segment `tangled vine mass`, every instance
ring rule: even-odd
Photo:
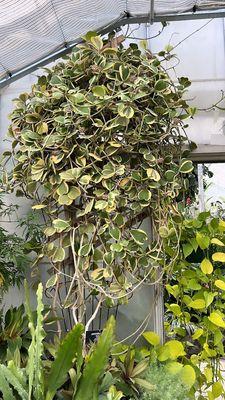
[[[94,295],[98,300],[95,315],[102,303],[110,306],[127,301],[128,296],[144,282],[152,284],[159,279],[158,266],[164,238],[168,233],[168,219],[175,230],[182,218],[177,205],[188,183],[187,174],[194,168],[182,149],[187,141],[184,128],[186,121],[194,112],[182,97],[190,83],[187,78],[181,77],[175,85],[170,78],[164,66],[170,54],[165,51],[156,56],[144,47],[141,51],[135,43],[126,48],[122,46],[110,47],[110,43],[93,33],[89,33],[82,44],[76,46],[71,55],[43,73],[34,84],[30,93],[23,93],[15,101],[15,108],[11,115],[9,133],[12,138],[12,153],[5,152],[6,161],[13,157],[14,169],[3,177],[8,188],[35,201],[34,209],[41,210],[46,221],[45,234],[46,238],[39,259],[46,257],[50,260],[52,271],[47,287],[56,287],[55,304],[72,309],[75,321],[83,321],[87,305],[86,296]],[[153,239],[149,236],[141,224],[149,216],[153,222]],[[58,295],[62,284],[66,288],[64,299]]]

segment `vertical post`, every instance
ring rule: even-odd
[[[152,25],[154,22],[154,16],[155,12],[154,11],[154,0],[150,0],[150,24]]]
[[[202,212],[205,210],[204,192],[203,175],[203,164],[198,164],[198,186],[199,196],[198,194],[199,202],[199,211]]]

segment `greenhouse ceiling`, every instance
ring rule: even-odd
[[[0,87],[4,87],[13,81],[67,53],[74,45],[80,41],[80,37],[88,31],[94,30],[104,34],[127,24],[191,19],[200,18],[214,18],[225,17],[225,0],[213,1],[207,0],[102,0],[1,0],[0,6]]]

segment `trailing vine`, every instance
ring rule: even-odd
[[[194,368],[196,373],[196,383],[192,390],[194,398],[196,392],[199,392],[199,399],[215,399],[224,395],[223,378],[221,359],[224,355],[225,309],[224,305],[225,293],[225,283],[224,270],[225,254],[224,250],[225,244],[225,222],[217,218],[213,218],[209,212],[201,212],[197,218],[183,221],[180,238],[180,251],[174,266],[173,275],[166,285],[166,289],[169,295],[166,304],[166,325],[168,337],[175,338],[184,343],[188,361]],[[167,249],[166,253],[168,258],[173,257],[173,252],[177,245],[175,235],[170,234],[165,239]]]
[[[34,209],[42,211],[46,222],[45,234],[46,240],[39,258],[46,257],[50,260],[53,272],[47,284],[48,288],[55,287],[54,304],[62,308],[69,307],[72,311],[75,322],[84,322],[89,299],[94,296],[97,302],[90,318],[86,325],[86,330],[103,304],[109,307],[126,301],[136,288],[144,282],[151,284],[161,280],[163,273],[171,268],[171,264],[164,263],[162,273],[158,268],[159,255],[164,245],[163,237],[169,221],[175,231],[182,218],[176,204],[189,184],[186,175],[194,169],[182,148],[187,141],[185,130],[186,119],[193,116],[195,110],[189,107],[182,96],[191,82],[183,77],[174,85],[164,67],[165,51],[154,57],[146,47],[141,51],[135,43],[126,48],[121,45],[112,49],[107,41],[93,33],[85,35],[84,42],[75,48],[70,56],[45,72],[32,87],[31,93],[23,93],[15,101],[15,108],[11,115],[9,133],[12,138],[12,153],[5,152],[6,161],[12,157],[14,164],[13,170],[3,177],[8,190],[14,190],[34,201]],[[152,222],[153,238],[140,226],[149,216]],[[64,296],[60,295],[61,288],[65,289]]]

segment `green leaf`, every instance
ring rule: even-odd
[[[69,169],[65,171],[60,173],[60,177],[64,180],[66,181],[70,181],[77,180],[77,179],[80,175],[82,171],[82,168],[78,168],[80,167],[76,168]]]
[[[126,81],[128,78],[130,74],[129,68],[125,66],[121,65],[120,64],[119,70],[119,74],[122,81]]]
[[[31,207],[33,208],[31,209],[35,210],[39,210],[47,207],[45,206],[47,205],[41,204],[37,204]]]
[[[71,205],[73,202],[73,200],[66,194],[59,196],[58,201],[59,204],[62,205]]]
[[[134,378],[135,383],[140,386],[149,391],[152,390],[154,390],[155,386],[148,381],[144,379],[140,378]]]
[[[109,389],[108,393],[107,394],[107,399],[105,400],[119,400],[123,398],[124,396],[122,392],[121,391],[117,391],[116,387],[115,386],[111,386]]]
[[[57,219],[53,220],[53,225],[57,232],[58,233],[60,233],[69,228],[70,228],[70,226],[69,221],[64,220],[60,219]]]
[[[206,307],[206,305],[205,300],[201,299],[195,299],[197,300],[193,300],[187,305],[190,307],[196,309],[202,309]]]
[[[161,179],[160,175],[156,170],[152,168],[148,168],[146,171],[147,175],[147,177],[151,179],[156,182],[157,182]]]
[[[201,269],[204,274],[212,274],[213,270],[213,266],[211,262],[209,262],[211,261],[205,258],[201,263],[200,266]]]
[[[225,281],[221,280],[216,280],[214,284],[215,284],[215,286],[222,290],[225,290]]]
[[[194,167],[192,161],[188,160],[182,160],[181,164],[179,169],[180,173],[186,174],[191,172],[192,171]]]
[[[167,238],[169,235],[169,229],[165,226],[160,226],[159,231],[159,233],[160,237],[165,238]]]
[[[5,377],[4,370],[4,366],[3,369],[1,364],[0,367],[0,389],[2,393],[3,397],[4,400],[12,400],[14,397],[12,390],[9,385],[8,382]]]
[[[143,336],[147,342],[154,346],[156,346],[160,344],[160,339],[159,334],[158,336],[155,332],[151,331],[148,331],[143,333]]]
[[[103,257],[104,260],[107,265],[111,265],[114,259],[114,253],[112,252],[106,252]],[[122,251],[122,248],[121,249]]]
[[[225,246],[225,244],[223,242],[216,238],[212,238],[211,241],[211,243],[219,246]]]
[[[203,334],[204,332],[202,328],[198,328],[200,329],[196,329],[196,330],[192,336],[193,339],[196,340],[200,338]]]
[[[50,84],[53,85],[61,85],[63,82],[61,78],[57,75],[53,75],[50,81]]]
[[[99,86],[101,85],[97,86],[94,86],[92,89],[93,94],[98,97],[103,98],[104,98],[104,97],[106,94],[106,87],[103,85]]]
[[[115,328],[115,321],[113,316],[111,316],[106,325],[93,351],[91,356],[88,360],[86,365],[83,371],[78,387],[77,393],[74,393],[73,400],[93,400],[93,394],[96,390],[100,378],[103,374],[107,366],[111,348],[113,343],[114,334]]]
[[[88,214],[90,212],[91,212],[92,209],[94,204],[94,199],[91,200],[91,201],[86,204],[85,209],[77,212],[77,217],[78,217]]]
[[[208,318],[210,321],[211,322],[215,325],[222,328],[225,328],[225,323],[221,315],[217,312],[212,312]]]
[[[169,86],[169,82],[168,81],[160,80],[156,82],[155,87],[155,91],[156,91],[160,92],[165,90]]]
[[[56,283],[58,279],[58,274],[55,274],[51,276],[46,283],[46,288],[49,288],[55,286]]]
[[[169,182],[173,182],[176,175],[176,172],[172,170],[168,170],[166,171],[164,176],[167,181]]]
[[[172,340],[167,342],[160,348],[158,358],[159,361],[165,361],[169,359],[174,360],[178,359],[177,358],[186,354],[184,350],[184,347],[182,343],[177,340]]]
[[[209,247],[210,243],[210,239],[209,237],[202,234],[198,232],[196,234],[196,240],[200,248],[203,250]]]
[[[124,105],[126,104],[121,103],[118,108],[118,114],[122,117],[126,117],[127,119],[131,119],[134,115],[134,109],[130,106]]]
[[[54,121],[60,124],[65,125],[67,121],[65,117],[63,116],[58,116],[54,118]]]
[[[205,290],[204,295],[205,301],[206,303],[206,307],[210,307],[208,306],[213,302],[215,295],[215,293],[210,292],[206,292]]]
[[[175,304],[170,304],[168,307],[169,310],[172,311],[175,316],[180,316],[182,313],[181,309],[179,305],[174,303]]]
[[[217,252],[213,254],[212,257],[213,261],[220,262],[225,262],[225,253],[219,252]]]
[[[112,252],[121,252],[123,249],[123,247],[121,243],[114,243],[110,245],[110,250],[111,248]]]
[[[222,383],[219,381],[215,382],[214,382],[212,386],[212,393],[214,397],[214,399],[215,399],[221,396],[224,392]]]
[[[193,251],[194,250],[191,244],[189,243],[184,243],[182,247],[183,247],[183,249],[184,257],[187,258]]]
[[[74,111],[78,114],[88,117],[90,116],[91,110],[90,106],[84,105],[77,105],[73,107]]]
[[[82,340],[83,326],[80,324],[78,324],[68,333],[60,344],[57,352],[56,357],[51,366],[50,372],[47,379],[45,383],[47,391],[46,400],[52,400],[54,397],[57,391],[65,382],[67,378],[67,374],[73,364],[73,361],[76,355],[81,353],[82,344]]]
[[[121,237],[121,232],[119,228],[115,227],[114,228],[110,228],[109,231],[110,236],[116,240],[119,240]]]
[[[138,198],[141,200],[148,201],[151,199],[151,193],[150,191],[146,189],[142,189],[138,194]]]
[[[72,186],[69,191],[68,196],[70,199],[75,200],[81,195],[81,191],[79,187],[76,187]]]
[[[92,44],[97,50],[101,50],[103,47],[103,41],[100,36],[92,36],[90,40]]]
[[[140,245],[142,245],[146,242],[148,238],[146,232],[142,231],[144,230],[136,229],[132,229],[131,228],[130,233],[134,241]]]
[[[57,194],[60,196],[61,195],[67,194],[69,190],[69,187],[67,183],[63,181],[60,185],[57,190]]]
[[[92,246],[91,244],[86,244],[82,246],[78,251],[78,255],[82,256],[86,256],[91,252]]]
[[[196,379],[196,375],[195,371],[193,367],[189,365],[185,365],[182,369],[180,375],[180,376],[182,380],[185,385],[186,386],[190,388],[194,385]]]
[[[79,182],[81,185],[88,185],[90,183],[91,179],[91,175],[82,175],[84,176],[80,177]]]
[[[54,253],[52,257],[52,261],[55,263],[58,262],[62,262],[65,258],[65,251],[63,247],[58,247]]]
[[[102,210],[106,208],[108,204],[105,200],[99,200],[97,201],[96,201],[95,205],[95,209],[100,210]]]
[[[41,117],[40,114],[36,113],[30,113],[32,114],[27,113],[25,119],[27,123],[38,123],[36,122],[40,121]]]
[[[0,368],[1,376],[5,378],[10,385],[17,391],[21,399],[22,400],[30,400],[30,398],[28,396],[28,392],[24,388],[18,379],[12,372],[10,369],[3,365],[0,365]],[[3,384],[0,388],[3,391],[4,388],[6,395],[8,396],[10,392],[7,389],[9,388],[5,385],[4,384],[5,382],[2,377]],[[13,400],[15,398],[14,394],[9,400]],[[6,398],[4,396],[4,400],[7,400],[7,396]]]
[[[177,374],[182,370],[183,366],[182,364],[176,361],[172,361],[168,363],[167,364],[166,366],[168,370],[172,375],[176,375]]]

